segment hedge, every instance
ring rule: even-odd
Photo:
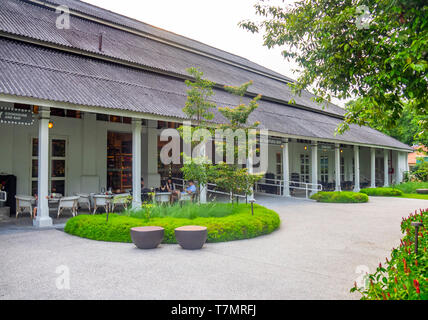
[[[319,202],[334,203],[363,203],[368,202],[368,197],[366,194],[360,193],[343,191],[341,192],[336,191],[334,192],[329,192],[321,191],[311,196],[310,198]]]
[[[262,206],[258,205],[254,205],[254,216],[251,215],[251,210],[249,205],[245,205],[243,212],[224,217],[214,218],[204,218],[200,217],[193,219],[167,217],[146,219],[136,218],[115,214],[110,214],[107,223],[105,214],[99,215],[80,215],[68,220],[64,230],[69,234],[95,240],[115,242],[131,242],[130,232],[130,228],[140,226],[159,226],[165,228],[164,243],[176,243],[174,229],[181,226],[190,225],[195,225],[206,226],[208,230],[208,235],[207,242],[220,242],[253,238],[262,235],[268,234],[280,227],[280,219],[277,213]]]
[[[387,188],[382,187],[378,188],[369,188],[361,189],[360,192],[366,194],[370,196],[382,196],[387,197],[389,196],[394,197],[399,196],[403,196],[403,192],[401,190],[392,188]]]
[[[356,282],[350,292],[359,292],[362,296],[361,300],[428,300],[428,210],[420,210],[403,219],[401,223],[401,230],[404,236],[401,240],[399,247],[392,249],[390,260],[386,259],[384,266],[380,263],[375,272],[367,276],[366,283],[357,284]],[[415,227],[411,225],[413,222],[420,222],[424,225],[419,229],[418,240],[418,251],[416,255],[415,251]]]

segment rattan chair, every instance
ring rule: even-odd
[[[69,197],[65,197],[61,198],[58,205],[58,210],[57,217],[58,219],[60,215],[63,211],[64,210],[70,210],[73,216],[73,217],[77,215],[78,204],[79,196],[73,196]]]
[[[28,209],[28,213],[29,211],[31,218],[33,214],[33,202],[36,200],[35,197],[29,196],[17,195],[15,196],[16,202],[16,218],[18,218],[18,215],[23,213],[27,210],[24,209]]]

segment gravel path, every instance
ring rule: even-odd
[[[282,221],[281,228],[272,234],[254,239],[206,245],[201,251],[184,251],[177,245],[162,245],[159,249],[146,251],[137,249],[131,244],[98,242],[71,236],[59,230],[53,229],[40,231],[0,228],[0,299],[358,299],[357,294],[350,294],[349,290],[359,274],[355,272],[358,265],[367,265],[372,272],[380,261],[384,261],[392,248],[398,245],[401,234],[399,229],[401,218],[417,208],[428,207],[428,201],[422,200],[391,198],[371,198],[368,204],[322,204],[307,200],[285,199],[269,197],[258,197],[258,202],[279,212]],[[70,288],[61,290],[56,287],[57,277],[65,271],[59,266],[66,266],[69,271]]]

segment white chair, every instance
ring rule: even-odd
[[[94,207],[93,214],[95,214],[98,208],[104,208],[105,211],[108,212],[111,205],[112,196],[108,195],[97,195],[97,194],[93,196],[94,203]]]
[[[77,215],[77,211],[79,196],[72,196],[70,197],[64,197],[60,199],[58,207],[58,211],[57,218],[59,218],[59,215],[64,211],[62,210],[66,209],[70,210],[73,216],[73,217]]]
[[[16,218],[18,218],[18,216],[21,212],[21,214],[27,209],[30,214],[31,218],[33,214],[33,202],[35,201],[35,197],[29,196],[16,195],[15,197],[16,199]]]
[[[130,197],[130,193],[125,193],[121,194],[118,194],[114,196],[112,203],[112,211],[114,212],[117,206],[121,206],[126,210],[128,206]]]
[[[85,206],[89,209],[89,212],[91,212],[91,205],[90,196],[89,194],[79,193],[75,193],[76,196],[79,196],[78,205],[79,208],[81,208],[83,204]]]

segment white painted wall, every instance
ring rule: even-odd
[[[107,181],[107,131],[132,133],[131,124],[114,123],[102,121],[97,121],[95,115],[88,114],[79,119],[56,117],[52,116],[51,119],[54,123],[54,127],[50,131],[50,137],[58,137],[67,139],[66,162],[66,194],[71,195],[77,192],[98,192],[101,187],[106,187]],[[17,176],[17,193],[30,195],[31,189],[31,139],[38,136],[38,123],[36,119],[32,126],[0,124],[0,173],[12,174]],[[142,144],[142,157],[146,161],[142,165],[142,172],[148,187],[158,187],[161,179],[157,173],[157,130],[153,130],[147,136],[147,128],[143,127]],[[0,102],[0,106],[13,106]],[[88,183],[93,184],[88,187]]]

